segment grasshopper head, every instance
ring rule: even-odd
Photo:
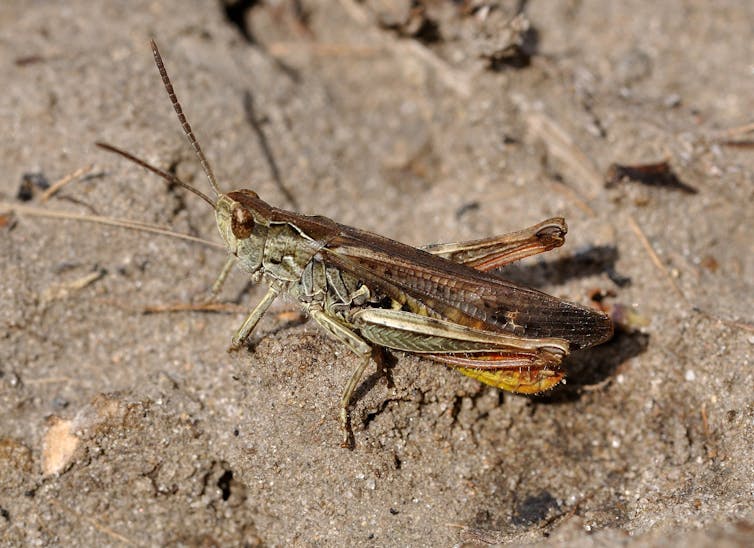
[[[237,257],[242,268],[252,274],[258,271],[262,265],[263,253],[269,225],[269,206],[258,198],[255,192],[248,190],[241,190],[219,195],[215,205],[217,226],[224,241],[229,251]]]

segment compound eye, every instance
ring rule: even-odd
[[[254,219],[251,212],[240,204],[236,203],[232,208],[231,217],[231,229],[234,236],[238,239],[248,239],[252,233],[254,226]]]

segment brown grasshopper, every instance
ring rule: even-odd
[[[155,42],[150,43],[158,70],[184,132],[194,150],[215,195],[215,200],[173,176],[109,144],[97,143],[101,147],[121,155],[168,180],[197,194],[215,210],[217,225],[230,256],[212,290],[215,295],[232,266],[237,263],[256,282],[263,282],[270,288],[233,336],[230,350],[241,348],[262,316],[281,293],[290,294],[323,329],[361,358],[340,400],[340,422],[344,433],[343,446],[351,446],[349,411],[352,396],[376,347],[421,354],[482,382],[505,390],[527,394],[542,392],[558,384],[565,377],[560,362],[571,350],[596,345],[611,337],[613,326],[605,314],[505,280],[489,272],[511,262],[561,246],[568,228],[562,218],[553,218],[518,232],[475,241],[432,245],[419,249],[318,216],[308,216],[271,207],[253,191],[244,189],[223,193],[177,99]]]

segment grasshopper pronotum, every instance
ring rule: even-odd
[[[262,316],[280,293],[290,294],[323,329],[361,357],[340,400],[340,421],[344,436],[342,445],[350,447],[352,440],[348,411],[352,395],[376,347],[419,353],[489,385],[519,393],[537,393],[555,386],[564,376],[560,360],[572,350],[597,345],[612,336],[612,323],[605,314],[507,281],[489,272],[505,264],[561,246],[567,230],[564,220],[556,217],[515,233],[468,242],[432,245],[419,249],[318,216],[307,216],[269,206],[253,191],[244,189],[223,193],[177,99],[155,42],[150,42],[158,70],[184,132],[194,150],[214,192],[214,199],[163,171],[110,144],[98,144],[197,194],[215,210],[217,225],[230,256],[212,291],[216,293],[233,264],[238,264],[256,282],[262,281],[270,288],[232,338],[231,349],[241,348]]]

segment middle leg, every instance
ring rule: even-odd
[[[344,323],[321,310],[310,310],[310,315],[314,320],[336,339],[345,344],[356,354],[361,357],[361,362],[354,371],[342,395],[340,403],[340,422],[343,433],[342,447],[353,448],[353,434],[350,424],[349,409],[353,393],[370,361],[372,351],[372,347]]]

